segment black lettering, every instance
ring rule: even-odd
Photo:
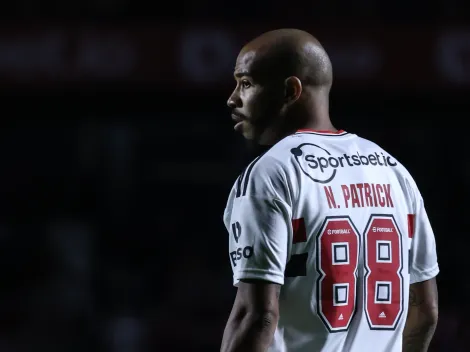
[[[339,166],[339,162],[338,159],[334,158],[335,157],[330,157],[328,160],[329,164],[334,168],[337,168]]]
[[[380,155],[377,154],[377,152],[375,152],[375,155],[377,159],[378,165],[382,166],[385,164],[381,163],[380,159]]]
[[[348,154],[343,154],[346,159],[347,162],[349,166],[353,166],[355,165],[351,163],[349,159],[350,159],[350,156],[346,155]]]
[[[236,255],[236,260],[240,260],[242,257],[242,248],[237,248]]]
[[[253,254],[253,247],[249,246],[246,246],[243,250],[243,257],[247,259],[251,257]]]
[[[394,162],[392,161],[390,156],[388,156],[387,159],[386,159],[389,166],[396,166],[397,164],[397,162]]]
[[[387,164],[387,162],[386,158],[382,152],[381,151],[382,158],[385,166],[389,166]]]
[[[357,153],[362,165],[369,165],[369,159],[366,157],[358,154],[360,153],[358,151]]]
[[[236,251],[232,251],[231,253],[230,251],[230,255],[231,261],[233,266],[236,267],[236,260],[237,262],[236,255]]]
[[[328,168],[336,169],[342,167],[365,166],[371,165],[372,166],[396,166],[398,163],[389,156],[385,156],[381,151],[380,154],[376,152],[370,154],[362,155],[357,151],[356,154],[350,155],[344,154],[338,157],[330,156],[324,157],[320,157],[310,154],[305,156],[305,160],[309,168],[313,169],[317,169],[319,168],[322,173],[327,171]],[[237,233],[238,238],[241,233]]]
[[[351,157],[353,160],[354,165],[358,165],[357,166],[361,165],[361,163],[359,157],[355,155],[352,155]]]
[[[322,157],[318,157],[320,158],[317,158],[319,163],[321,172],[322,172],[328,167],[329,163],[328,164],[328,159]]]
[[[254,250],[253,246],[245,246],[244,248],[240,247],[238,248],[234,251],[230,252],[230,258],[233,266],[235,267],[238,265],[235,263],[243,258],[247,259],[253,256]]]
[[[305,160],[308,162],[313,164],[313,166],[312,166],[309,164],[308,166],[313,169],[316,169],[318,167],[318,163],[315,159],[315,156],[313,155],[306,155]]]
[[[232,233],[236,242],[238,243],[238,241],[241,235],[241,226],[239,222],[238,221],[232,224]]]

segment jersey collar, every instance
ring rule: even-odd
[[[297,133],[312,133],[322,135],[340,135],[347,134],[347,132],[343,130],[333,131],[323,130],[305,129],[300,129],[295,132]]]

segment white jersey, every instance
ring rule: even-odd
[[[282,285],[279,301],[280,317],[270,352],[402,352],[402,335],[407,315],[410,284],[431,279],[439,273],[434,235],[423,204],[423,200],[412,177],[399,162],[377,145],[356,135],[341,131],[336,133],[302,130],[276,143],[268,152],[253,161],[238,178],[230,194],[224,214],[224,222],[229,234],[229,255],[232,268],[234,286],[242,279],[260,279]]]

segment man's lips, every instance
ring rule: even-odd
[[[240,122],[246,119],[246,117],[241,114],[234,112],[232,112],[231,117],[232,115],[232,120],[238,123],[239,122]]]

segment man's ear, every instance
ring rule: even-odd
[[[302,84],[300,80],[296,77],[295,76],[291,76],[286,79],[284,83],[285,87],[285,101],[286,105],[290,105],[297,101],[299,99],[302,92]]]

